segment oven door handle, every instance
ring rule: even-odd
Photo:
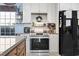
[[[41,39],[39,39],[39,42],[41,42]]]

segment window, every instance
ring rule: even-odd
[[[15,24],[14,26],[15,22],[15,18],[16,20],[15,14],[16,16],[15,12],[10,11],[12,12],[5,12],[7,11],[1,12],[0,10],[0,30],[1,30],[0,34],[3,35],[15,35]]]
[[[0,37],[0,52],[3,52],[15,44],[16,40],[16,38],[14,37]]]
[[[3,27],[1,27],[1,35],[5,35],[5,28]]]
[[[1,35],[15,35],[15,28],[13,27],[1,27]]]
[[[5,18],[5,12],[0,12],[0,16],[1,20],[3,18]]]
[[[5,26],[14,25],[15,21],[16,16],[15,18],[15,12],[0,12],[0,26]]]

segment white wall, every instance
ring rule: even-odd
[[[50,47],[50,53],[53,52],[57,52],[58,54],[59,50],[59,38],[58,34],[51,34],[50,37],[50,41],[49,39],[50,45],[49,43]]]
[[[32,3],[26,3],[28,4],[23,4],[23,23],[31,23],[32,19],[31,18],[31,13],[47,13],[47,22],[50,23],[56,23],[56,33],[58,33],[58,27],[59,29],[58,24],[58,4],[53,3],[47,4],[49,3],[43,3],[37,4],[39,3],[34,3],[30,4]],[[52,51],[55,52],[53,51],[58,52],[58,48],[59,50],[58,46],[60,46],[58,44],[59,40],[58,35],[59,34],[50,36],[50,40],[51,38],[50,43],[51,41],[50,46],[50,52]],[[29,48],[31,47],[27,46],[29,45],[28,41],[29,43],[29,36],[26,41],[27,41],[27,45],[26,47],[28,56],[29,54]]]
[[[79,3],[61,3],[59,4],[60,8],[59,6],[60,10],[79,10]]]
[[[58,4],[53,3],[47,4],[49,3],[39,3],[41,4],[37,3],[26,3],[28,4],[23,4],[23,23],[31,23],[32,19],[31,18],[31,13],[40,13],[38,12],[43,13],[47,13],[47,22],[52,23],[56,23],[56,31],[58,34],[58,6],[57,8]]]
[[[31,4],[23,4],[23,23],[30,23],[31,21]]]

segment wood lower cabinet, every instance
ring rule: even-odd
[[[21,56],[25,56],[26,54],[24,50],[23,49],[19,55]]]
[[[17,54],[17,49],[16,48],[14,49],[9,53],[8,52],[7,56],[16,56]]]
[[[26,48],[25,42],[23,42],[17,46],[17,55],[20,56],[18,55],[23,56],[24,55],[25,57],[26,53],[26,49],[25,46]]]
[[[6,56],[26,56],[26,40],[24,40],[26,39],[22,40],[18,42],[13,46],[6,51],[1,55]]]

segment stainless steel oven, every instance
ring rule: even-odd
[[[48,53],[49,51],[49,38],[47,37],[31,37],[30,40],[30,49],[31,53],[39,53],[37,52],[44,53]]]

